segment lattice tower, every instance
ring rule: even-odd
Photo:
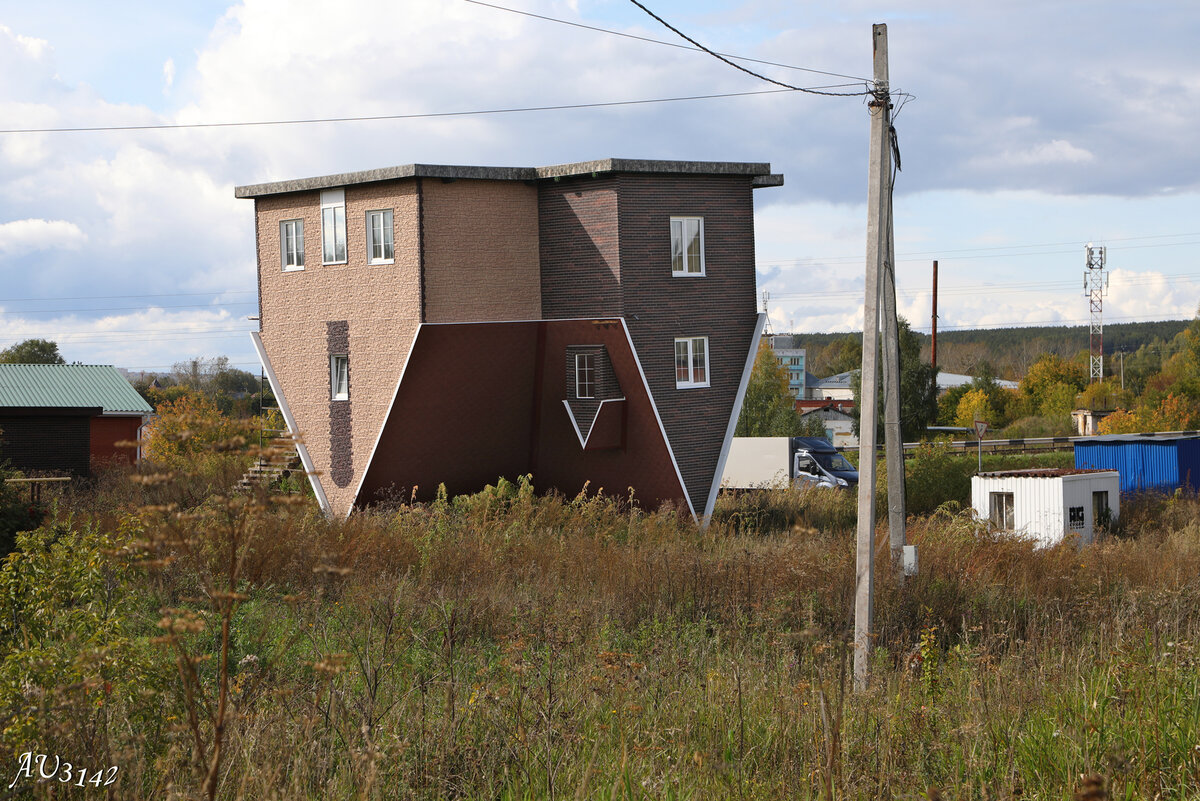
[[[1106,248],[1089,243],[1085,246],[1086,268],[1084,275],[1084,294],[1089,298],[1090,316],[1090,375],[1089,382],[1101,381],[1103,377],[1103,334],[1102,307],[1103,297],[1108,291],[1108,275],[1104,272]]]

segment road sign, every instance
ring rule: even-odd
[[[974,428],[977,438],[981,439],[988,429],[988,425],[985,421],[975,420],[974,423]]]

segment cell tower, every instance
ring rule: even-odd
[[[1108,289],[1108,277],[1104,270],[1106,248],[1089,243],[1085,246],[1086,260],[1086,268],[1084,276],[1084,294],[1089,298],[1090,312],[1090,382],[1103,381],[1103,341],[1102,300]]]

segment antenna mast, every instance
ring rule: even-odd
[[[1084,294],[1089,298],[1090,312],[1090,374],[1089,383],[1103,380],[1103,341],[1102,300],[1108,289],[1108,277],[1104,270],[1105,264],[1106,248],[1089,243],[1085,246],[1086,268],[1084,276]]]

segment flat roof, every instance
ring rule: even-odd
[[[1089,474],[1106,473],[1117,474],[1115,469],[1047,468],[1031,468],[1029,469],[1021,469],[1001,471],[981,472],[977,477],[986,478],[1019,478],[1023,477],[1036,478],[1053,478]]]
[[[240,186],[235,187],[234,193],[237,198],[250,198],[294,192],[309,191],[382,181],[422,177],[430,178],[523,181],[549,180],[580,176],[619,173],[712,175],[739,175],[751,177],[753,187],[783,186],[783,175],[770,173],[770,163],[718,162],[623,159],[609,158],[599,160],[541,167],[497,167],[412,164],[355,172]]]

